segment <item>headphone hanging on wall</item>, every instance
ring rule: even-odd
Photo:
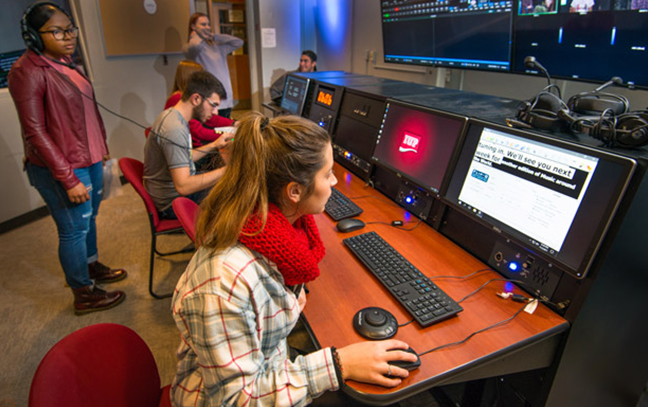
[[[44,48],[43,42],[38,31],[31,27],[27,21],[28,17],[35,8],[46,5],[49,5],[54,7],[65,14],[73,24],[73,20],[69,13],[58,4],[50,1],[40,1],[29,5],[24,12],[20,24],[22,37],[25,44],[28,48],[41,55]],[[67,66],[69,64],[63,64]]]
[[[623,85],[623,80],[619,77],[613,77],[611,80],[592,91],[579,93],[569,98],[567,104],[570,110],[574,112],[590,115],[595,114],[602,114],[605,110],[610,110],[616,115],[626,114],[630,108],[630,104],[627,98],[623,96],[610,93],[600,93],[600,91],[612,85]]]

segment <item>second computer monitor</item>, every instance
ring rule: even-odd
[[[283,97],[281,101],[281,107],[283,111],[300,116],[302,113],[307,96],[310,79],[291,75],[288,75],[285,82]]]
[[[375,149],[373,155],[374,162],[393,171],[435,194],[441,191],[448,166],[453,156],[457,143],[461,136],[467,118],[435,110],[391,100],[387,102]]]

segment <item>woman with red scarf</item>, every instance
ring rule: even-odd
[[[312,215],[322,213],[337,179],[333,173],[333,158],[330,137],[326,131],[308,120],[293,116],[278,117],[270,120],[254,112],[241,119],[231,150],[227,171],[202,204],[202,213],[197,224],[197,238],[200,246],[177,285],[172,304],[173,315],[182,338],[178,353],[179,364],[171,393],[174,406],[249,405],[304,406],[325,392],[339,390],[347,379],[394,388],[409,371],[387,364],[394,360],[414,361],[415,355],[389,349],[407,349],[408,345],[401,341],[362,342],[337,349],[327,348],[289,360],[287,339],[306,303],[304,291],[298,297],[287,287],[305,283],[319,277],[318,263],[326,253]]]

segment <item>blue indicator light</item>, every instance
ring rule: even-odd
[[[322,121],[320,121],[319,124],[320,127],[323,127],[324,126],[324,122]]]
[[[412,197],[408,196],[405,199],[406,203],[411,204],[413,201]]]
[[[510,262],[508,268],[512,271],[517,271],[519,266],[518,265],[516,262]]]

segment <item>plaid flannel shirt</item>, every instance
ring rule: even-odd
[[[273,263],[259,253],[250,250],[240,243],[224,252],[216,255],[202,247],[197,251],[177,285],[172,304],[173,316],[182,340],[177,352],[178,361],[177,372],[171,389],[171,398],[174,406],[301,406],[309,404],[313,399],[327,390],[339,389],[330,348],[323,349],[290,361],[286,339],[298,320],[300,310],[296,296],[284,286],[282,277]]]

